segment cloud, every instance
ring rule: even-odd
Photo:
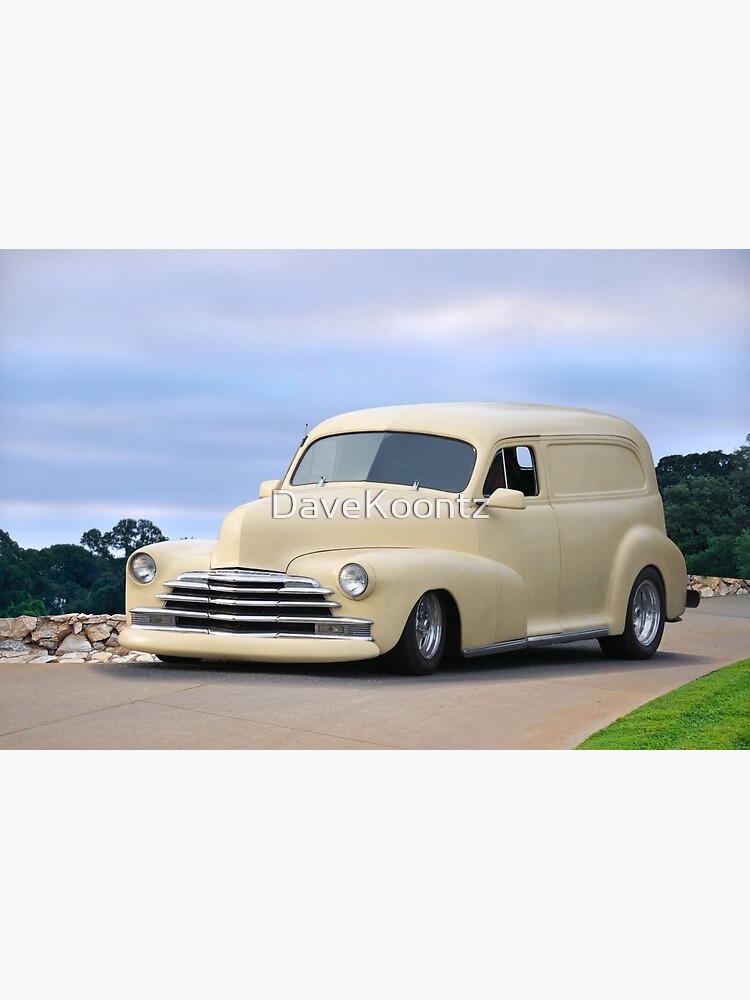
[[[600,333],[604,330],[617,330],[632,326],[632,317],[590,301],[555,299],[539,294],[535,296],[512,294],[486,294],[473,297],[458,297],[448,300],[436,301],[432,305],[393,311],[384,326],[392,332],[418,334],[422,336],[455,336],[479,334],[568,334]]]
[[[750,255],[741,253],[387,252],[53,253],[0,253],[0,455],[5,526],[18,539],[76,540],[87,527],[106,528],[123,516],[149,517],[171,536],[216,534],[220,512],[254,497],[260,480],[282,475],[306,425],[346,410],[393,403],[474,400],[543,402],[603,409],[631,419],[650,438],[655,454],[738,447],[750,429],[746,401],[750,370]]]

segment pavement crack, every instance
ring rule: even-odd
[[[370,739],[366,740],[351,736],[343,736],[322,731],[305,729],[299,727],[268,722],[236,715],[228,715],[218,712],[214,712],[204,709],[197,709],[184,706],[176,706],[169,703],[158,701],[154,699],[149,699],[149,703],[158,704],[164,707],[225,719],[230,719],[285,731],[303,733],[314,736],[320,736],[392,749],[399,750],[404,748]]]
[[[0,739],[47,726],[82,718],[102,712],[120,708],[130,705],[150,703],[154,699],[147,697],[142,698],[130,699],[112,704],[108,704],[94,709],[65,716],[58,717],[0,733]],[[181,694],[205,686],[204,684],[198,684],[177,690],[174,694]]]

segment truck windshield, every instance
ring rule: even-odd
[[[326,482],[368,482],[413,485],[416,481],[421,487],[448,492],[460,493],[467,485],[477,456],[473,446],[461,440],[418,433],[378,431],[340,434],[316,440],[305,450],[291,478],[292,485],[316,484],[322,479]]]

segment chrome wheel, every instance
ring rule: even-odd
[[[430,591],[422,595],[412,609],[405,624],[400,640],[386,656],[387,661],[400,673],[421,676],[434,673],[438,668],[443,657],[448,631],[445,602],[439,592]]]
[[[666,604],[663,580],[655,567],[646,567],[639,574],[634,583],[630,593],[624,625],[624,631],[618,635],[609,635],[598,640],[601,648],[607,657],[629,659],[648,659],[655,653],[661,642],[665,621],[665,610]]]
[[[652,580],[646,579],[638,587],[633,597],[632,608],[632,624],[635,637],[642,646],[649,646],[655,638],[659,630],[661,622],[661,602],[659,593],[655,584]]]
[[[416,608],[415,630],[419,653],[427,660],[432,659],[440,648],[443,632],[443,617],[441,604],[437,596],[433,593],[426,593],[419,601]]]

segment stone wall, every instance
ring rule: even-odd
[[[150,654],[132,652],[119,645],[118,638],[126,623],[124,614],[100,615],[69,614],[47,617],[24,616],[16,618],[0,618],[0,659],[5,660],[16,660],[47,663],[53,663],[68,660],[103,662],[114,660],[122,662],[152,662],[155,658]]]
[[[48,663],[54,663],[66,660],[105,662],[115,660],[119,662],[152,662],[156,659],[152,654],[132,652],[120,646],[118,640],[119,633],[125,628],[125,615],[96,615],[70,614],[47,617],[24,616],[16,618],[0,618],[0,659]],[[700,591],[702,598],[750,595],[750,580],[709,577],[689,576],[688,588]]]
[[[750,594],[750,580],[745,579],[696,576],[690,575],[688,579],[688,588],[699,591],[702,597],[727,596],[738,595],[742,596]]]

